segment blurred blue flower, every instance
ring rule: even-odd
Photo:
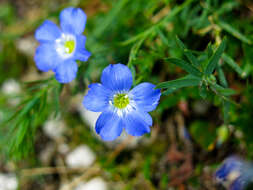
[[[225,186],[230,190],[242,190],[246,188],[248,184],[252,182],[253,176],[253,165],[237,157],[233,156],[232,156],[228,158],[227,158],[216,172],[215,175],[217,181],[221,183]]]
[[[243,162],[238,158],[233,156],[234,157],[230,157],[226,159],[217,171],[216,170],[215,176],[217,180],[222,182],[223,181],[229,180],[229,176],[231,173],[232,172],[237,172],[239,173],[242,167]]]
[[[230,190],[243,190],[245,189],[247,185],[247,181],[242,177],[244,176],[241,176],[237,178],[230,184],[229,189]]]
[[[79,8],[70,7],[63,10],[60,14],[60,23],[61,29],[55,24],[47,19],[36,31],[35,34],[35,38],[40,42],[40,46],[36,50],[34,59],[39,70],[46,72],[50,70],[54,71],[55,73],[56,80],[62,83],[67,83],[73,80],[76,76],[78,68],[76,60],[87,61],[90,55],[90,53],[85,49],[85,45],[86,37],[82,34],[84,30],[86,22],[86,16],[84,12]]]
[[[183,136],[186,140],[191,141],[191,137],[190,134],[186,128],[184,126],[183,131]]]
[[[150,126],[152,126],[152,119],[148,112],[153,111],[158,105],[161,93],[159,89],[154,89],[155,85],[146,82],[138,85],[131,90],[130,91],[133,81],[131,70],[126,66],[121,64],[108,65],[103,71],[101,78],[101,83],[90,84],[88,94],[84,98],[83,105],[89,110],[96,112],[102,112],[96,123],[95,130],[100,135],[103,140],[114,140],[121,134],[123,129],[125,129],[127,133],[133,136],[139,136],[150,132]]]

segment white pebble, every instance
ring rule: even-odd
[[[62,143],[64,144],[60,144],[58,147],[58,152],[62,154],[67,154],[65,153],[69,152],[69,148],[68,144]]]
[[[87,146],[86,145],[82,145],[80,146],[79,146],[71,152],[66,156],[66,164],[70,167],[74,168],[83,167],[88,167],[92,165],[95,160],[95,155],[91,149]]]
[[[31,36],[30,37],[22,38],[17,41],[17,48],[23,53],[27,55],[32,57],[34,55],[35,51],[35,50],[38,45],[35,39]]]
[[[46,135],[51,138],[56,140],[56,139],[60,138],[63,134],[64,132],[66,127],[64,122],[62,120],[54,119],[52,120],[50,120],[46,121],[43,127],[43,130]]]
[[[92,179],[86,183],[82,183],[78,185],[75,189],[76,190],[105,190],[109,189],[107,188],[107,184],[101,177],[97,177]]]
[[[18,186],[18,182],[16,176],[13,174],[0,174],[0,190],[16,190]]]
[[[5,81],[2,86],[2,92],[6,95],[14,95],[20,93],[21,91],[20,85],[16,80],[12,79],[9,79]]]
[[[19,94],[21,92],[21,88],[19,83],[15,80],[13,79],[9,79],[5,81],[2,86],[1,90],[3,94],[9,97],[8,99],[8,103],[11,105],[15,106],[20,103],[20,99],[19,97],[15,97],[15,95]]]
[[[50,142],[52,143],[48,143],[45,148],[42,148],[44,149],[40,152],[39,157],[40,161],[44,164],[46,165],[50,163],[48,162],[50,162],[52,157],[53,157],[53,155],[55,152],[55,148],[54,143]]]

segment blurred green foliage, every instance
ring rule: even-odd
[[[253,5],[252,1],[222,0],[148,0],[112,0],[62,1],[46,1],[35,1],[37,15],[32,17],[26,14],[30,7],[28,1],[24,1],[22,8],[7,1],[0,4],[0,85],[8,78],[14,78],[20,81],[22,77],[28,73],[30,68],[35,69],[33,58],[25,54],[17,48],[17,41],[33,34],[34,30],[47,18],[56,21],[62,8],[69,6],[77,6],[84,9],[88,15],[88,19],[85,34],[87,38],[86,48],[93,54],[87,63],[80,63],[78,77],[73,85],[60,85],[52,78],[45,79],[22,85],[22,92],[12,97],[22,99],[17,106],[10,105],[8,101],[10,97],[0,92],[0,148],[5,159],[13,158],[19,160],[33,152],[34,142],[39,140],[39,128],[50,115],[59,115],[67,120],[76,137],[74,142],[78,143],[83,141],[91,146],[94,150],[104,152],[98,161],[104,169],[108,171],[112,180],[116,178],[126,183],[125,189],[132,189],[140,184],[135,177],[142,173],[144,182],[149,189],[166,189],[171,180],[169,175],[168,168],[156,175],[161,159],[167,152],[171,143],[168,135],[166,122],[174,113],[179,111],[185,116],[186,128],[189,132],[193,147],[194,170],[193,174],[186,183],[195,188],[199,188],[201,172],[204,165],[219,163],[222,159],[232,153],[242,153],[251,159],[253,155],[253,118],[253,88],[252,84],[253,68],[253,49],[252,45],[253,35]],[[107,151],[103,144],[93,137],[90,130],[84,127],[80,130],[78,126],[82,125],[79,117],[70,112],[70,100],[75,94],[82,93],[86,90],[89,83],[99,80],[100,73],[106,65],[120,62],[128,65],[133,73],[135,85],[144,81],[152,82],[164,91],[158,109],[152,113],[155,125],[153,129],[160,126],[156,139],[149,144],[140,147],[128,154],[123,152],[118,156],[123,160],[115,159],[109,160]],[[203,100],[210,105],[204,115],[194,113],[194,105]],[[132,170],[128,169],[131,165],[132,158],[140,164]],[[239,137],[235,134],[239,132],[243,135]],[[182,101],[187,106],[182,108]],[[166,138],[158,138],[165,134]],[[151,138],[148,134],[145,138]],[[125,159],[124,155],[130,156]]]

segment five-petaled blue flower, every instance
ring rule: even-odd
[[[95,130],[100,135],[103,140],[114,140],[121,134],[123,129],[125,129],[127,133],[133,136],[139,136],[150,132],[150,126],[152,126],[152,119],[148,112],[153,111],[158,105],[161,93],[159,89],[154,89],[155,85],[146,82],[138,85],[131,90],[130,91],[133,81],[131,70],[126,66],[121,64],[108,65],[102,72],[101,83],[90,84],[88,94],[84,98],[83,105],[89,110],[96,112],[102,112],[101,114],[96,122]]]
[[[90,55],[90,53],[85,49],[85,45],[86,37],[82,34],[84,30],[86,22],[86,16],[84,12],[79,8],[70,7],[63,10],[60,14],[60,23],[61,29],[55,24],[47,19],[36,31],[35,34],[35,38],[40,42],[40,46],[37,48],[34,59],[39,70],[46,72],[50,70],[54,71],[55,73],[56,80],[62,83],[67,83],[73,80],[76,76],[78,68],[76,60],[87,61]]]

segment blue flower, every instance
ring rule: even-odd
[[[253,168],[252,164],[245,161],[237,157],[233,156],[231,156],[224,161],[220,168],[216,171],[215,175],[216,179],[230,190],[241,190],[245,189],[248,185],[248,184],[252,183],[253,175]]]
[[[220,168],[216,171],[215,176],[217,180],[221,182],[229,180],[229,174],[230,176],[232,172],[236,173],[234,172],[240,173],[241,169],[242,169],[243,163],[239,158],[233,156],[228,158],[223,162],[223,163]]]
[[[79,8],[70,7],[63,10],[60,14],[60,23],[61,29],[55,24],[47,19],[35,32],[35,37],[40,43],[40,44],[36,51],[34,59],[39,70],[46,72],[52,70],[55,74],[56,80],[62,83],[67,83],[73,80],[76,76],[78,68],[76,60],[87,61],[90,55],[90,53],[85,49],[85,45],[86,37],[82,34],[84,30],[86,22],[86,16],[84,12]]]
[[[133,136],[139,136],[150,132],[150,126],[152,126],[152,119],[148,112],[153,111],[158,105],[161,93],[159,89],[154,89],[155,85],[146,82],[138,85],[131,90],[130,91],[133,81],[131,70],[126,66],[121,64],[108,65],[103,71],[101,78],[101,83],[90,84],[88,94],[84,98],[83,105],[89,110],[96,112],[102,112],[96,123],[95,130],[100,135],[103,140],[113,140],[120,136],[124,128],[127,133]]]

